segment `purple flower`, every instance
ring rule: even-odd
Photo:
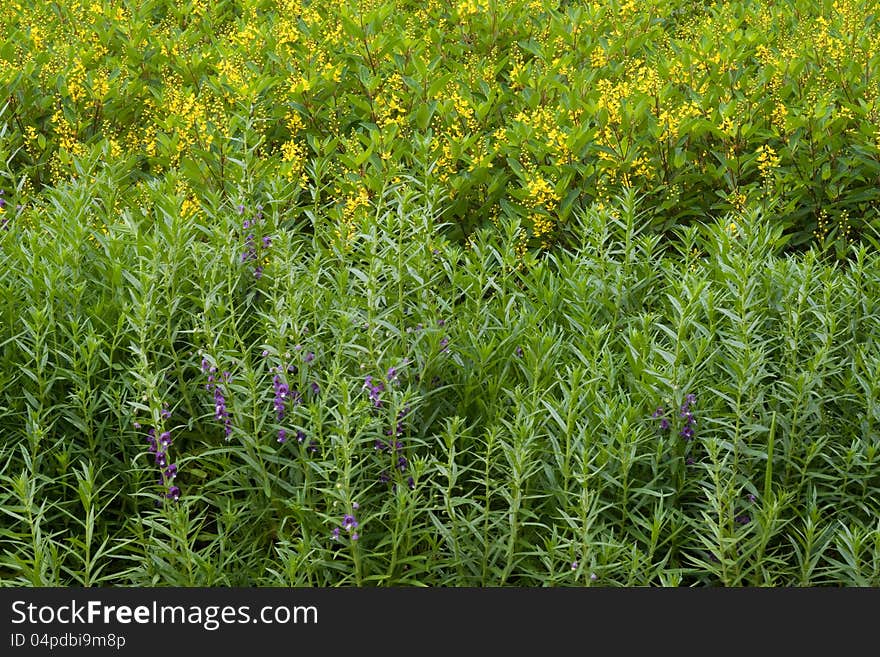
[[[163,468],[167,467],[167,457],[165,452],[159,451],[155,455],[155,460],[158,467]]]
[[[307,352],[303,358],[304,362],[308,364],[309,363],[310,363],[314,360],[315,356],[316,355],[312,352]]]
[[[664,411],[663,407],[658,407],[652,415],[651,418],[655,419],[659,418],[663,413]]]
[[[577,561],[573,561],[571,564],[571,568],[572,570],[576,570],[578,567],[578,563]]]
[[[313,394],[317,396],[319,394],[320,390],[319,386],[316,382],[312,382],[310,385],[311,390]]]
[[[181,493],[180,489],[176,486],[171,486],[165,496],[167,498],[175,501],[179,500],[180,495]]]
[[[220,385],[212,382],[206,386],[209,390],[213,387],[214,392],[215,418],[224,423],[225,434],[228,439],[232,432],[232,422],[226,405],[226,401]],[[229,372],[224,372],[223,375],[226,380],[229,381]]]
[[[177,464],[171,463],[173,464],[168,465],[164,472],[164,476],[166,480],[170,480],[174,478],[177,474],[178,468]]]
[[[282,429],[279,429],[278,435],[277,442],[281,443],[285,443],[287,439],[287,434],[285,429],[281,428]]]
[[[595,573],[591,573],[590,575],[590,579],[591,581],[595,581],[598,579],[598,575]]]
[[[388,369],[386,379],[390,382],[394,382],[397,378],[397,369],[393,366]]]
[[[263,271],[263,267],[261,266],[257,266],[254,270],[253,274],[256,279],[260,279],[262,277]]]
[[[670,425],[669,421],[665,418],[663,418],[660,423],[660,426],[661,430],[665,431],[669,429]]]
[[[747,498],[750,503],[754,503],[756,500],[756,496],[753,494],[749,493],[747,496]]]
[[[296,434],[296,436],[298,443],[302,444],[305,440],[306,439],[306,435],[303,431],[299,430],[298,430]]]
[[[694,435],[694,425],[696,424],[696,420],[691,409],[695,402],[695,395],[689,392],[686,396],[681,408],[680,415],[685,421],[680,433],[681,436],[686,440],[691,440]]]
[[[445,337],[441,339],[440,344],[441,351],[445,353],[448,353],[448,345],[449,341],[447,337]]]
[[[352,502],[352,507],[354,510],[358,510],[359,508],[359,504],[356,502]]]
[[[515,355],[518,357],[522,357],[524,352],[521,346],[517,346],[515,350]]]
[[[373,378],[370,374],[365,377],[365,383],[364,388],[369,390],[369,396],[375,407],[380,407],[382,402],[380,396],[381,392],[384,391],[384,384],[381,382],[375,385],[372,384]]]
[[[243,214],[245,208],[244,204],[239,204],[237,207],[237,211],[239,215]]]
[[[159,440],[159,444],[164,448],[168,447],[173,443],[170,436],[170,432],[165,431],[160,434]]]
[[[339,527],[335,527],[332,531],[331,533],[331,537],[335,540],[339,540],[340,536],[340,529]]]
[[[342,526],[346,531],[350,532],[354,529],[358,527],[359,524],[354,516],[350,514],[346,514],[343,519]]]
[[[272,238],[269,236],[263,236],[262,240],[262,244],[263,248],[267,249],[270,248],[272,242]]]
[[[274,402],[274,408],[279,422],[284,418],[286,401],[289,396],[289,388],[287,384],[283,382],[281,378],[277,375],[273,376]]]
[[[749,523],[750,522],[750,518],[747,514],[743,514],[736,517],[735,520],[737,523],[742,524],[744,525]]]
[[[354,533],[353,535],[352,533],[351,539],[352,541],[356,541],[359,539],[359,535],[358,533]]]

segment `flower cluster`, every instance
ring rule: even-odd
[[[384,383],[380,381],[374,385],[372,375],[367,375],[365,378],[364,389],[368,389],[370,399],[373,403],[374,407],[378,408],[382,406],[381,393],[385,390]]]
[[[407,406],[398,413],[395,426],[386,430],[387,440],[377,439],[374,446],[380,456],[386,455],[390,457],[393,463],[393,468],[403,474],[407,472],[409,464],[404,452],[405,445],[400,439],[404,433],[404,420],[410,411],[411,407]],[[383,483],[390,483],[392,478],[389,470],[385,469],[380,473],[379,480]],[[413,476],[408,476],[407,483],[410,489],[414,489],[415,483]],[[396,484],[392,487],[396,490]]]
[[[679,435],[687,441],[691,440],[694,435],[694,425],[697,424],[691,409],[695,403],[695,394],[687,394],[680,410],[680,417],[684,419],[684,424]]]
[[[217,375],[217,368],[211,365],[207,359],[203,358],[201,365],[202,372],[207,374],[207,383],[205,387],[207,391],[213,391],[214,401],[214,415],[217,420],[223,422],[224,426],[225,435],[228,440],[232,432],[232,422],[221,383],[228,384],[231,380],[231,373],[225,370],[219,378]]]
[[[291,390],[287,383],[283,379],[280,373],[280,368],[277,368],[277,373],[273,377],[273,384],[274,398],[273,403],[277,418],[280,423],[285,417],[287,401],[289,401],[296,405],[301,403],[301,396],[297,389]]]
[[[272,242],[272,238],[266,234],[258,240],[254,231],[263,218],[262,205],[256,205],[257,211],[253,219],[245,219],[242,224],[243,231],[251,231],[246,234],[245,241],[245,249],[241,255],[241,263],[255,262],[258,263],[253,270],[254,277],[258,279],[262,277],[263,270],[263,266],[267,260],[267,253],[271,246]],[[239,214],[243,214],[245,209],[244,205],[241,204],[236,207]]]
[[[696,421],[692,410],[695,403],[695,395],[690,393],[686,395],[680,410],[680,416],[684,421],[679,434],[685,441],[689,441],[694,437]],[[658,427],[661,431],[667,431],[671,428],[671,424],[663,407],[659,405],[656,410],[652,413],[651,418],[655,420],[659,420]]]
[[[359,539],[359,535],[356,531],[359,525],[359,523],[353,514],[345,514],[341,523],[341,527],[336,527],[332,530],[331,535],[334,540],[340,540],[342,530],[344,530],[349,536],[352,541],[356,541]],[[357,510],[359,508],[357,503],[353,503],[352,506],[353,510]]]
[[[154,455],[155,463],[160,472],[159,485],[163,487],[162,498],[177,501],[181,493],[180,488],[173,483],[178,473],[178,464],[171,462],[169,453],[172,442],[170,431],[162,430],[157,437],[155,427],[150,427],[147,431],[148,452]],[[161,412],[162,419],[170,418],[170,413],[165,403]],[[134,428],[141,429],[141,424],[135,421]]]
[[[665,412],[663,407],[659,406],[652,415],[652,419],[659,419],[659,429],[662,431],[666,431],[670,428],[670,424],[667,418],[663,417]]]
[[[285,360],[281,364],[270,368],[273,375],[272,383],[273,387],[273,407],[278,423],[283,422],[291,406],[295,407],[303,403],[303,394],[296,388],[292,388],[285,378],[289,375],[296,376],[301,372],[296,365],[289,363],[290,353],[284,355]],[[298,443],[306,446],[306,451],[312,455],[318,452],[317,442],[313,440],[306,442],[306,435],[302,430],[297,430],[296,437]],[[287,442],[288,436],[288,430],[282,427],[278,431],[277,442],[283,444]],[[308,388],[314,397],[320,393],[320,386],[315,382],[311,382]],[[304,354],[302,359],[305,364],[311,363],[315,358],[314,352],[309,351]],[[270,351],[266,350],[261,353],[264,358],[269,356]],[[298,352],[302,350],[301,345],[295,345],[294,350]]]

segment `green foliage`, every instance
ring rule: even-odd
[[[410,177],[381,191],[342,233],[331,211],[318,205],[304,220],[287,212],[294,189],[240,189],[242,208],[223,201],[183,217],[174,179],[150,187],[152,202],[144,207],[136,190],[123,191],[113,170],[94,165],[18,215],[3,234],[0,428],[4,524],[0,539],[2,581],[9,585],[532,585],[877,585],[880,391],[876,382],[880,259],[865,247],[854,248],[845,269],[816,251],[780,257],[785,239],[758,206],[704,227],[684,229],[671,241],[645,229],[643,205],[631,194],[571,215],[576,247],[536,257],[521,252],[519,219],[500,216],[498,226],[478,230],[464,246],[443,236],[437,193]],[[163,482],[147,437],[169,431],[176,478]],[[228,437],[214,397],[218,385],[232,424]],[[278,417],[279,384],[289,387]]]
[[[781,226],[800,250],[815,241],[833,243],[842,258],[850,243],[877,226],[880,145],[878,20],[871,0],[708,3],[695,10],[685,2],[574,3],[482,0],[317,3],[297,0],[214,2],[183,0],[90,3],[5,3],[0,15],[6,41],[0,52],[1,120],[6,128],[0,153],[27,200],[74,173],[75,159],[96,155],[122,163],[127,184],[138,184],[173,170],[191,203],[214,196],[227,200],[246,179],[237,165],[250,148],[258,148],[257,169],[302,189],[310,188],[344,216],[364,193],[374,196],[405,172],[432,179],[444,193],[444,215],[460,240],[504,214],[519,216],[530,248],[566,244],[574,211],[596,202],[607,205],[624,188],[633,187],[648,198],[642,220],[657,231],[714,219],[762,199],[774,209],[765,219]],[[290,199],[302,211],[308,199]]]
[[[0,586],[271,586],[679,586],[880,585],[880,348],[878,26],[872,2],[709,3],[511,1],[313,3],[288,0],[23,3],[11,0],[0,11],[0,388]]]

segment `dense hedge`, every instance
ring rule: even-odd
[[[880,193],[880,27],[872,0],[766,2],[553,2],[546,0],[438,2],[347,2],[152,0],[145,2],[6,2],[1,9],[0,83],[8,128],[1,150],[24,200],[72,173],[72,159],[102,145],[105,159],[125,158],[131,183],[180,167],[193,208],[209,191],[228,192],[231,162],[257,144],[267,174],[283,176],[303,190],[314,186],[344,224],[401,171],[417,171],[445,187],[449,214],[463,235],[503,214],[519,214],[528,232],[523,245],[542,246],[570,239],[571,208],[607,200],[628,184],[648,196],[646,221],[658,230],[723,214],[761,196],[771,209],[766,219],[782,225],[795,245],[818,239],[836,242],[841,250],[876,220]]]

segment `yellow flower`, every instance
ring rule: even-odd
[[[770,176],[773,169],[778,166],[780,159],[773,148],[765,144],[758,147],[757,156],[758,168],[762,177],[766,178]]]

